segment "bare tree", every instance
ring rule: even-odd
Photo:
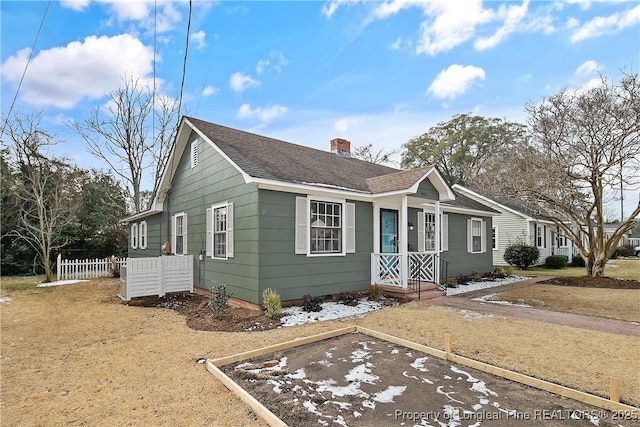
[[[19,114],[7,120],[5,136],[9,141],[3,141],[10,149],[10,163],[15,173],[12,190],[15,196],[15,215],[19,218],[16,229],[7,231],[12,235],[26,241],[41,257],[47,281],[51,281],[53,277],[52,266],[52,253],[68,243],[62,231],[71,223],[79,189],[75,184],[74,174],[77,170],[62,160],[48,157],[45,152],[49,146],[55,145],[56,141],[40,127],[40,114]]]
[[[395,165],[399,163],[391,159],[391,157],[399,152],[399,150],[390,150],[380,149],[376,151],[373,147],[373,144],[367,144],[369,145],[359,147],[355,147],[352,154],[354,158],[370,162],[371,163],[384,165],[385,164],[391,164]]]
[[[178,114],[177,101],[164,95],[155,96],[152,88],[131,77],[124,77],[121,87],[107,95],[108,99],[107,105],[103,108],[97,107],[83,123],[75,122],[72,127],[84,138],[88,145],[89,153],[106,162],[113,172],[123,180],[130,194],[135,212],[143,210],[141,198],[141,187],[145,174],[151,168],[154,185],[153,194],[155,194],[157,183],[166,163],[172,142],[177,131],[176,123]]]
[[[606,240],[604,229],[606,204],[620,185],[621,176],[625,187],[631,188],[640,182],[640,82],[637,74],[624,75],[617,85],[604,78],[598,86],[575,91],[563,90],[540,103],[527,105],[533,146],[512,154],[512,164],[515,169],[502,184],[502,192],[520,197],[531,210],[547,217],[563,230],[573,242],[584,259],[588,275],[599,276],[603,274],[607,260],[611,257],[624,233],[634,227],[640,211],[640,203],[625,221],[621,221],[612,235]],[[620,165],[624,165],[624,171],[620,174]]]

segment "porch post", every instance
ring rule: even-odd
[[[408,252],[408,199],[406,195],[402,195],[401,209],[399,217],[400,226],[399,229],[399,244],[400,246],[399,251],[401,263],[400,262],[401,284],[403,288],[408,288],[408,271],[409,267]]]
[[[437,255],[434,264],[434,275],[435,283],[438,284],[440,283],[440,255],[442,251],[441,236],[441,219],[440,202],[436,201],[434,204],[435,226],[435,250]]]
[[[373,253],[380,253],[380,205],[377,203],[373,203],[373,230],[372,234],[373,236]]]

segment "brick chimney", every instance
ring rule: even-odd
[[[350,145],[351,145],[350,141],[340,138],[336,138],[330,141],[331,145],[331,152],[339,156],[347,158],[351,158]]]

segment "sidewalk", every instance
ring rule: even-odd
[[[445,296],[428,300],[429,304],[466,310],[506,317],[511,317],[584,329],[595,330],[610,333],[631,336],[640,337],[640,324],[631,322],[566,313],[523,307],[486,303],[469,299],[488,294],[500,292],[509,289],[526,286],[537,282],[549,279],[549,277],[537,277],[526,281],[477,291],[459,296]]]

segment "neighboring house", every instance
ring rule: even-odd
[[[449,277],[474,271],[483,272],[492,270],[490,242],[493,216],[498,212],[468,198],[457,197],[434,166],[405,171],[350,158],[350,143],[342,139],[331,140],[331,153],[237,130],[184,116],[151,209],[126,218],[130,233],[129,257],[148,257],[166,254],[195,255],[194,280],[197,287],[210,289],[217,283],[226,283],[234,297],[259,304],[265,288],[275,288],[284,300],[297,299],[306,294],[317,296],[362,289],[373,283],[405,288],[416,279],[438,282],[446,272]]]
[[[623,234],[622,238],[618,242],[617,247],[630,246],[634,247],[640,245],[640,233],[633,233],[630,229],[626,234]],[[606,223],[603,225],[605,240],[608,240],[618,228],[621,224],[616,222],[617,223]]]
[[[520,241],[538,248],[541,253],[537,264],[543,264],[549,255],[564,255],[569,257],[569,261],[576,252],[573,242],[567,237],[564,231],[553,222],[541,216],[528,214],[523,206],[513,201],[505,201],[482,194],[479,190],[467,188],[457,184],[453,186],[455,191],[493,208],[500,212],[500,216],[494,218],[491,233],[491,241],[494,265],[507,265],[504,256],[505,249],[510,244]]]

